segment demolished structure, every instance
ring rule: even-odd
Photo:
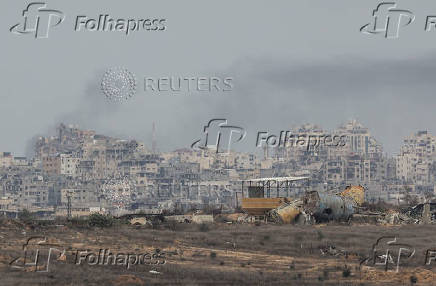
[[[364,188],[361,186],[349,186],[341,193],[332,195],[323,193],[316,191],[305,191],[303,197],[298,199],[288,197],[290,193],[296,197],[302,193],[300,187],[300,192],[294,192],[291,188],[297,182],[307,180],[307,177],[277,177],[275,178],[265,178],[248,180],[248,198],[242,198],[242,210],[249,215],[257,217],[260,219],[271,220],[278,223],[283,223],[287,224],[295,222],[304,223],[312,222],[314,220],[318,222],[332,220],[348,220],[364,202]],[[271,187],[276,190],[276,196],[271,199]],[[242,187],[242,196],[244,196],[244,181]],[[286,191],[286,197],[279,196]],[[265,188],[267,192],[265,196]]]
[[[295,195],[302,193],[303,186],[297,183],[307,180],[307,177],[273,177],[269,178],[250,179],[242,181],[242,187],[241,191],[242,197],[242,210],[250,216],[254,216],[259,219],[265,219],[269,216],[269,212],[273,209],[275,209],[283,205],[286,205],[295,199],[289,198],[290,194]],[[245,184],[248,184],[247,191],[243,188]],[[244,195],[248,192],[248,196]],[[273,194],[275,190],[275,195]]]
[[[302,200],[295,200],[287,204],[284,204],[270,211],[269,214],[273,221],[280,223],[287,224],[289,224],[295,221],[298,221],[298,219],[301,215],[301,221],[302,223],[306,222],[307,219],[305,218],[307,217],[303,209],[303,204]]]
[[[342,193],[335,195],[331,195],[318,192],[310,192],[305,195],[303,202],[305,211],[314,217],[316,221],[343,220],[348,220],[355,213],[357,209],[364,201],[364,188],[361,186],[349,186]]]
[[[303,200],[304,208],[307,212],[313,216],[317,222],[323,221],[336,220],[346,220],[350,218],[354,212],[355,202],[348,197],[337,195],[333,195],[323,194],[315,191],[309,193],[305,196]]]

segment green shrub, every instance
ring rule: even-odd
[[[74,217],[69,220],[69,224],[70,222],[72,226],[80,228],[89,228],[89,222],[87,218],[79,217]]]
[[[346,266],[343,270],[342,275],[344,278],[351,276],[351,270],[347,267]]]
[[[416,276],[412,275],[410,278],[411,285],[413,285],[417,283],[418,282],[418,278]]]
[[[104,215],[97,213],[92,213],[88,218],[88,222],[89,226],[94,227],[111,227],[114,223],[114,219],[110,216]]]
[[[33,222],[34,220],[34,216],[26,209],[25,209],[18,213],[18,219],[24,223],[29,224]]]

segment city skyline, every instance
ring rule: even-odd
[[[324,129],[334,129],[337,124],[350,118],[358,118],[382,142],[387,152],[392,154],[399,150],[402,139],[417,130],[428,129],[436,134],[436,128],[431,125],[436,119],[432,109],[434,84],[433,75],[436,65],[432,32],[424,31],[425,16],[436,12],[436,5],[433,1],[405,2],[398,3],[399,8],[413,11],[418,20],[402,30],[399,39],[391,39],[363,34],[358,29],[371,21],[377,1],[352,3],[345,1],[321,2],[282,1],[276,5],[267,5],[262,1],[223,2],[209,7],[200,1],[172,4],[175,9],[167,9],[164,3],[133,1],[134,10],[118,2],[108,3],[105,12],[114,18],[129,17],[140,19],[149,16],[166,19],[166,30],[156,33],[136,32],[127,36],[123,33],[73,31],[76,15],[83,14],[92,18],[104,13],[99,4],[79,1],[82,5],[60,0],[49,4],[49,8],[61,11],[65,14],[64,22],[52,29],[48,39],[34,39],[13,34],[7,29],[1,29],[0,34],[5,40],[0,76],[4,90],[1,94],[0,121],[7,123],[0,126],[1,138],[0,149],[23,155],[26,143],[35,134],[45,134],[47,130],[61,122],[74,123],[109,134],[125,137],[130,136],[149,143],[152,136],[149,126],[153,120],[157,124],[161,149],[170,150],[189,143],[198,133],[198,128],[211,118],[226,118],[244,127],[252,134],[257,129],[285,129],[289,123],[301,124],[307,122],[322,123]],[[130,100],[118,105],[107,101],[100,89],[101,80],[106,70],[119,65],[137,75],[138,83],[143,77],[210,76],[233,77],[234,89],[228,93],[194,95],[187,92],[176,95],[168,92],[153,94],[142,91]],[[1,23],[7,28],[22,20],[23,3],[8,1]],[[252,8],[243,24],[235,25],[246,12],[246,4]],[[214,10],[213,15],[193,13],[193,7],[207,11]],[[81,41],[88,43],[85,47],[76,44]],[[222,21],[222,15],[229,21]],[[258,21],[267,17],[268,21]]]
[[[326,0],[218,0],[149,1],[83,0],[30,1],[2,0],[0,4],[1,63],[0,68],[0,268],[2,285],[134,285],[384,285],[389,284],[434,285],[436,254],[430,239],[436,232],[436,79],[436,1]]]
[[[115,138],[93,130],[81,129],[76,126],[60,124],[52,136],[39,137],[34,143],[35,156],[31,158],[18,157],[6,152],[0,152],[0,186],[2,193],[0,204],[9,211],[13,212],[20,208],[32,208],[52,212],[58,207],[60,212],[65,211],[70,196],[76,208],[91,212],[97,209],[111,212],[130,211],[140,209],[151,211],[174,210],[179,204],[187,208],[197,205],[204,207],[211,204],[231,209],[238,205],[235,195],[241,181],[263,178],[300,178],[309,180],[310,189],[322,192],[336,191],[350,185],[362,185],[365,189],[365,198],[369,201],[382,200],[394,204],[412,195],[421,201],[433,194],[436,187],[436,137],[425,131],[416,132],[403,140],[401,152],[393,157],[386,157],[381,146],[366,127],[354,119],[327,134],[317,125],[306,124],[294,130],[295,137],[285,137],[289,140],[297,140],[291,144],[283,144],[273,148],[265,141],[259,146],[264,155],[236,152],[217,153],[219,141],[206,142],[207,149],[180,148],[169,152],[159,152],[158,147],[153,148],[135,139]],[[293,187],[294,196],[300,196],[306,191],[305,184]],[[289,186],[277,186],[277,197],[280,193],[289,195]],[[343,144],[331,144],[336,136],[342,140]],[[239,128],[231,125],[217,126],[221,128]],[[212,139],[214,134],[208,133]],[[220,120],[221,124],[228,122]]]
[[[150,128],[150,134],[155,133],[155,137],[151,136],[148,141],[144,141],[129,135],[125,136],[120,134],[115,135],[110,132],[104,135],[120,139],[129,140],[136,140],[144,143],[151,151],[154,139],[157,148],[162,152],[172,152],[182,148],[192,148],[191,144],[195,138],[193,138],[188,144],[177,146],[172,149],[165,149],[161,144],[157,138],[159,138],[159,130],[157,125],[155,122],[151,122]],[[9,149],[4,150],[0,150],[0,152],[9,152],[14,154],[18,157],[31,157],[33,153],[33,145],[39,137],[55,136],[57,127],[61,125],[78,128],[86,130],[92,130],[97,132],[97,130],[77,124],[65,123],[62,122],[50,129],[44,134],[33,135],[31,139],[26,143],[26,150],[21,152],[15,153]],[[354,119],[350,119],[337,125],[336,129],[329,130],[323,129],[322,125],[315,123],[311,123],[307,122],[300,125],[293,124],[291,128],[283,129],[275,134],[271,132],[271,135],[279,137],[281,133],[289,132],[289,136],[293,132],[305,126],[309,126],[319,128],[324,132],[329,132],[337,130],[351,122],[355,122],[361,125],[369,131],[372,136],[371,129],[367,127],[361,121]],[[246,135],[252,140],[245,140],[245,142],[235,144],[231,147],[237,147],[231,149],[232,151],[249,153],[254,154],[259,154],[263,151],[258,148],[260,146],[255,146],[255,141],[257,144],[259,133],[264,132],[259,129],[250,136]],[[429,129],[420,129],[412,132],[406,136],[400,141],[398,150],[393,153],[386,152],[385,146],[380,138],[373,137],[382,148],[384,153],[390,157],[398,155],[401,151],[403,141],[409,137],[419,132],[423,132],[424,131],[430,133]],[[197,137],[201,135],[203,126],[200,124],[198,127],[198,135]],[[269,131],[276,131],[281,129],[275,128],[270,130],[266,129],[266,134]],[[101,131],[99,134],[103,134]],[[243,147],[245,143],[245,148]]]

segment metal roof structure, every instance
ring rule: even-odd
[[[294,177],[291,176],[287,177],[277,177],[263,178],[251,179],[243,180],[241,181],[252,182],[263,182],[272,181],[281,182],[292,181],[296,181],[300,180],[309,179],[309,177]]]

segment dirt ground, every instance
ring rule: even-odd
[[[220,223],[199,225],[191,224],[165,223],[154,227],[120,224],[107,228],[96,228],[50,224],[43,226],[30,226],[16,221],[8,220],[0,224],[0,285],[397,285],[436,285],[436,259],[431,259],[433,253],[426,250],[436,248],[436,226],[428,225],[379,226],[373,225],[341,225],[337,224],[306,226],[263,224],[232,224]],[[94,253],[97,257],[104,249],[122,257],[114,264],[94,261],[85,259],[86,253]],[[387,270],[381,261],[388,248],[392,257]],[[137,255],[149,253],[147,263],[135,264]],[[133,257],[128,269],[122,258],[129,253]],[[37,250],[39,259],[37,265],[31,265]],[[384,236],[392,237],[381,240],[375,247],[377,251],[373,251],[376,240]],[[398,251],[403,248],[397,273]],[[47,252],[50,248],[54,249],[48,261]],[[40,237],[31,239],[24,251],[23,246],[31,237]]]

